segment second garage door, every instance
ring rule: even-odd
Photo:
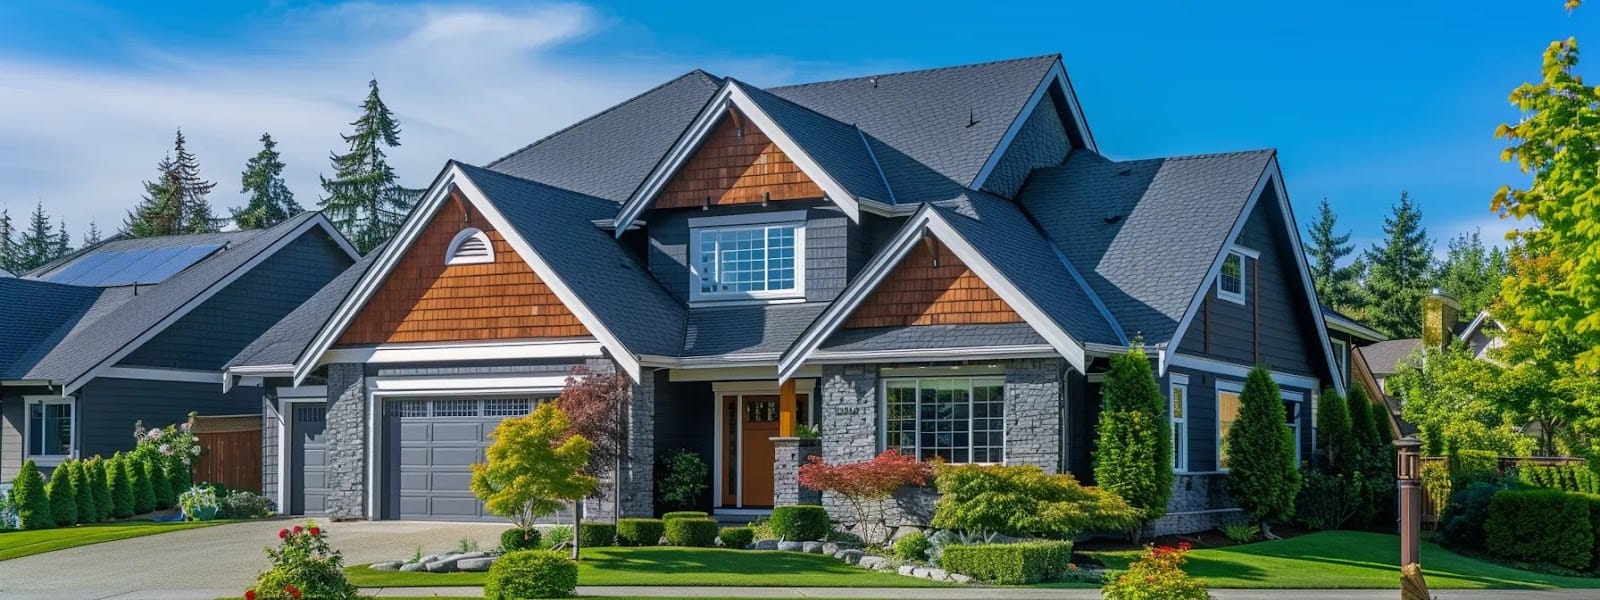
[[[410,520],[489,520],[501,518],[486,513],[482,503],[470,491],[470,465],[484,461],[490,434],[503,418],[529,414],[535,401],[528,398],[438,398],[434,399],[392,399],[387,401],[390,476],[388,512],[391,517]]]

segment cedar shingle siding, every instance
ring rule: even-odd
[[[763,133],[734,109],[730,110],[654,201],[656,208],[678,208],[703,206],[709,198],[710,204],[719,206],[762,202],[764,198],[776,201],[821,198],[824,193],[798,166]]]
[[[925,238],[889,274],[861,304],[845,324],[844,328],[862,328],[934,325],[1016,323],[1023,321],[996,293],[944,245],[931,238]]]

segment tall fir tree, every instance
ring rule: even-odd
[[[400,187],[393,169],[387,164],[384,148],[399,147],[399,123],[381,99],[377,82],[374,78],[369,83],[369,93],[362,104],[362,115],[352,123],[354,133],[341,136],[348,146],[348,153],[331,155],[334,172],[333,178],[321,177],[321,183],[326,195],[321,199],[322,206],[331,220],[362,253],[368,252],[392,236],[419,195],[421,190]]]
[[[134,237],[145,237],[177,234],[182,232],[183,220],[181,186],[176,165],[169,154],[158,163],[158,176],[153,180],[143,182],[145,193],[140,203],[129,214],[124,224],[124,232]]]
[[[203,179],[200,175],[199,165],[197,157],[187,149],[185,137],[180,129],[176,132],[174,148],[175,157],[174,161],[181,214],[181,233],[188,234],[217,232],[221,229],[222,220],[216,217],[206,196],[217,186],[216,182]]]
[[[1111,356],[1109,368],[1102,387],[1102,410],[1099,417],[1098,434],[1094,456],[1094,476],[1099,486],[1116,494],[1140,511],[1140,519],[1131,532],[1136,543],[1145,525],[1165,515],[1173,483],[1173,449],[1166,401],[1155,378],[1149,359],[1141,346],[1135,346],[1125,353]]]
[[[1309,234],[1310,244],[1306,251],[1310,262],[1315,290],[1321,302],[1353,317],[1363,318],[1363,312],[1358,277],[1363,266],[1359,260],[1342,267],[1337,264],[1354,251],[1350,232],[1337,233],[1337,215],[1333,212],[1327,198],[1322,198],[1317,215],[1310,226]]]
[[[103,234],[99,229],[96,222],[91,220],[88,229],[85,233],[83,239],[83,247],[88,247],[99,243],[102,239]]]
[[[55,249],[56,257],[66,256],[72,252],[72,240],[64,220],[60,220],[57,225],[58,229],[55,244]]]
[[[13,221],[8,210],[0,209],[0,270],[15,274],[20,274],[20,249],[17,244],[17,235]]]
[[[1365,294],[1369,309],[1365,317],[1374,328],[1394,338],[1419,337],[1421,330],[1422,313],[1421,300],[1431,290],[1433,283],[1433,245],[1421,223],[1421,211],[1403,191],[1390,216],[1386,217],[1383,229],[1385,237],[1381,244],[1375,244],[1366,252],[1367,272],[1365,283]]]
[[[277,224],[302,211],[285,182],[282,175],[285,166],[275,148],[276,143],[268,133],[261,136],[262,150],[248,161],[242,174],[242,192],[248,196],[246,206],[233,210],[233,219],[241,230],[264,229]]]
[[[25,272],[65,255],[70,249],[70,239],[64,249],[61,235],[57,232],[41,201],[36,207],[30,218],[27,230],[21,233],[17,246],[18,261],[16,274]]]
[[[1467,234],[1462,234],[1449,241],[1446,258],[1439,266],[1436,275],[1438,287],[1462,303],[1462,318],[1470,319],[1489,306],[1499,291],[1503,280],[1508,274],[1508,267],[1504,252],[1497,247],[1485,247],[1477,231]]]

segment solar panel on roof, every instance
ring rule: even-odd
[[[53,273],[45,280],[58,283],[72,284],[89,271],[109,260],[110,254],[94,254],[82,258]]]
[[[220,248],[222,244],[210,244],[181,248],[175,248],[173,253],[162,263],[141,274],[138,281],[142,283],[153,283],[162,281],[191,266]]]
[[[204,244],[200,245],[158,248],[144,248],[113,252],[101,252],[81,258],[47,279],[53,282],[103,287],[159,283],[193,265],[221,248],[224,244]]]

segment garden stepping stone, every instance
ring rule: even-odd
[[[802,542],[794,541],[781,541],[777,543],[777,550],[793,552],[800,552],[803,550],[803,546]]]
[[[823,542],[809,541],[802,543],[802,551],[806,553],[815,554],[822,554],[824,546]]]
[[[458,561],[456,567],[459,571],[474,572],[483,572],[488,570],[494,561],[496,557],[486,557],[481,557],[465,558]]]
[[[398,571],[403,564],[401,561],[387,561],[374,563],[369,566],[370,569],[376,571]]]

